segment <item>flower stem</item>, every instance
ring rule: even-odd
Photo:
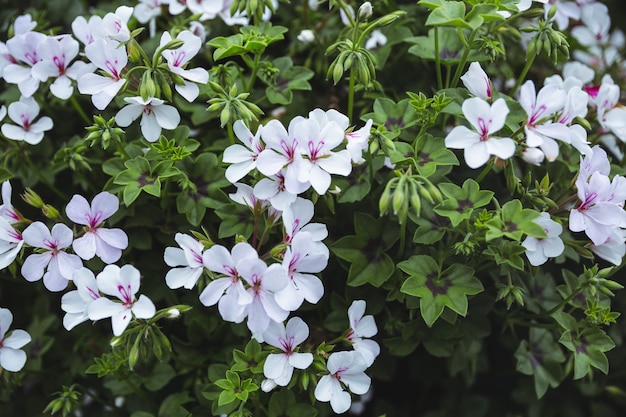
[[[517,90],[520,86],[525,78],[527,74],[530,69],[535,58],[535,55],[532,55],[529,60],[528,58],[517,80],[515,85],[511,91],[509,95],[514,96]]]
[[[348,113],[347,115],[350,122],[351,124],[352,122],[353,115],[354,95],[355,82],[354,79],[354,66],[350,66],[349,80],[348,103]]]

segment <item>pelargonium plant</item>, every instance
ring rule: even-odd
[[[416,0],[412,1],[298,0],[154,0],[93,2],[69,0],[61,2],[3,2],[0,30],[0,184],[0,416],[245,417],[357,415],[370,416],[620,416],[626,408],[625,326],[620,315],[626,308],[621,270],[626,252],[626,100],[626,44],[617,0]]]

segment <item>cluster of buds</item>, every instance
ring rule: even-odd
[[[422,198],[434,205],[443,201],[442,195],[438,188],[428,179],[420,175],[412,175],[410,170],[403,173],[397,170],[395,171],[396,177],[388,182],[379,200],[379,208],[380,216],[384,215],[389,209],[390,202],[393,214],[398,216],[400,224],[404,224],[409,212],[409,208],[413,209],[416,216],[420,216],[422,202]]]
[[[548,56],[553,56],[555,63],[559,52],[568,58],[569,56],[569,44],[566,35],[558,30],[554,29],[551,20],[557,8],[552,8],[548,14],[547,20],[539,20],[538,25],[534,25],[521,29],[523,32],[534,32],[535,34],[528,44],[526,54],[527,59],[533,58],[543,52]]]

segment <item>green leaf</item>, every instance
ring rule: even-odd
[[[531,328],[529,341],[523,340],[515,353],[517,361],[517,370],[526,375],[533,375],[535,390],[537,398],[541,398],[546,392],[549,387],[556,388],[560,383],[563,377],[563,370],[560,364],[565,361],[565,357],[559,346],[554,340],[552,333],[548,329],[535,328]]]
[[[440,183],[439,187],[442,193],[449,198],[444,201],[433,209],[436,213],[449,218],[454,228],[464,220],[469,219],[475,209],[485,206],[490,202],[494,194],[492,191],[484,190],[480,190],[479,184],[472,179],[466,179],[461,187],[452,183]]]
[[[540,238],[545,238],[547,235],[545,230],[538,224],[534,220],[540,217],[540,213],[536,210],[523,208],[522,203],[516,199],[510,201],[503,205],[499,216],[496,216],[486,223],[487,228],[486,239],[488,241],[504,236],[519,242],[524,235]]]
[[[399,269],[410,275],[401,286],[401,292],[413,296],[420,298],[420,312],[426,324],[431,327],[441,315],[445,307],[464,317],[467,313],[468,303],[467,296],[477,294],[483,291],[482,283],[474,276],[474,269],[460,264],[454,264],[440,273],[438,264],[431,257],[424,255],[415,255],[410,258],[398,264]]]
[[[417,155],[415,155],[415,160],[418,172],[425,177],[429,177],[434,174],[438,166],[448,166],[459,165],[458,159],[454,153],[445,146],[445,141],[440,138],[436,138],[429,134],[426,134],[419,137],[416,145]]]
[[[597,369],[608,375],[609,362],[604,352],[611,350],[615,347],[615,343],[605,332],[598,328],[594,327],[588,327],[579,332],[567,330],[562,334],[559,340],[566,348],[574,353],[574,379],[580,379],[592,373],[592,367]]]
[[[449,26],[472,29],[472,26],[465,20],[465,3],[461,1],[442,1],[441,5],[433,9],[426,21],[426,26]]]

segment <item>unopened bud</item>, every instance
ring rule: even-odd
[[[371,3],[367,1],[360,6],[358,10],[359,17],[362,19],[367,19],[372,16],[373,11]]]
[[[44,204],[41,208],[42,212],[44,216],[50,219],[57,219],[61,216],[58,210],[52,206],[48,204]]]
[[[42,199],[41,198],[36,192],[29,188],[26,188],[25,193],[21,195],[22,199],[28,204],[36,208],[42,208],[44,204]]]

